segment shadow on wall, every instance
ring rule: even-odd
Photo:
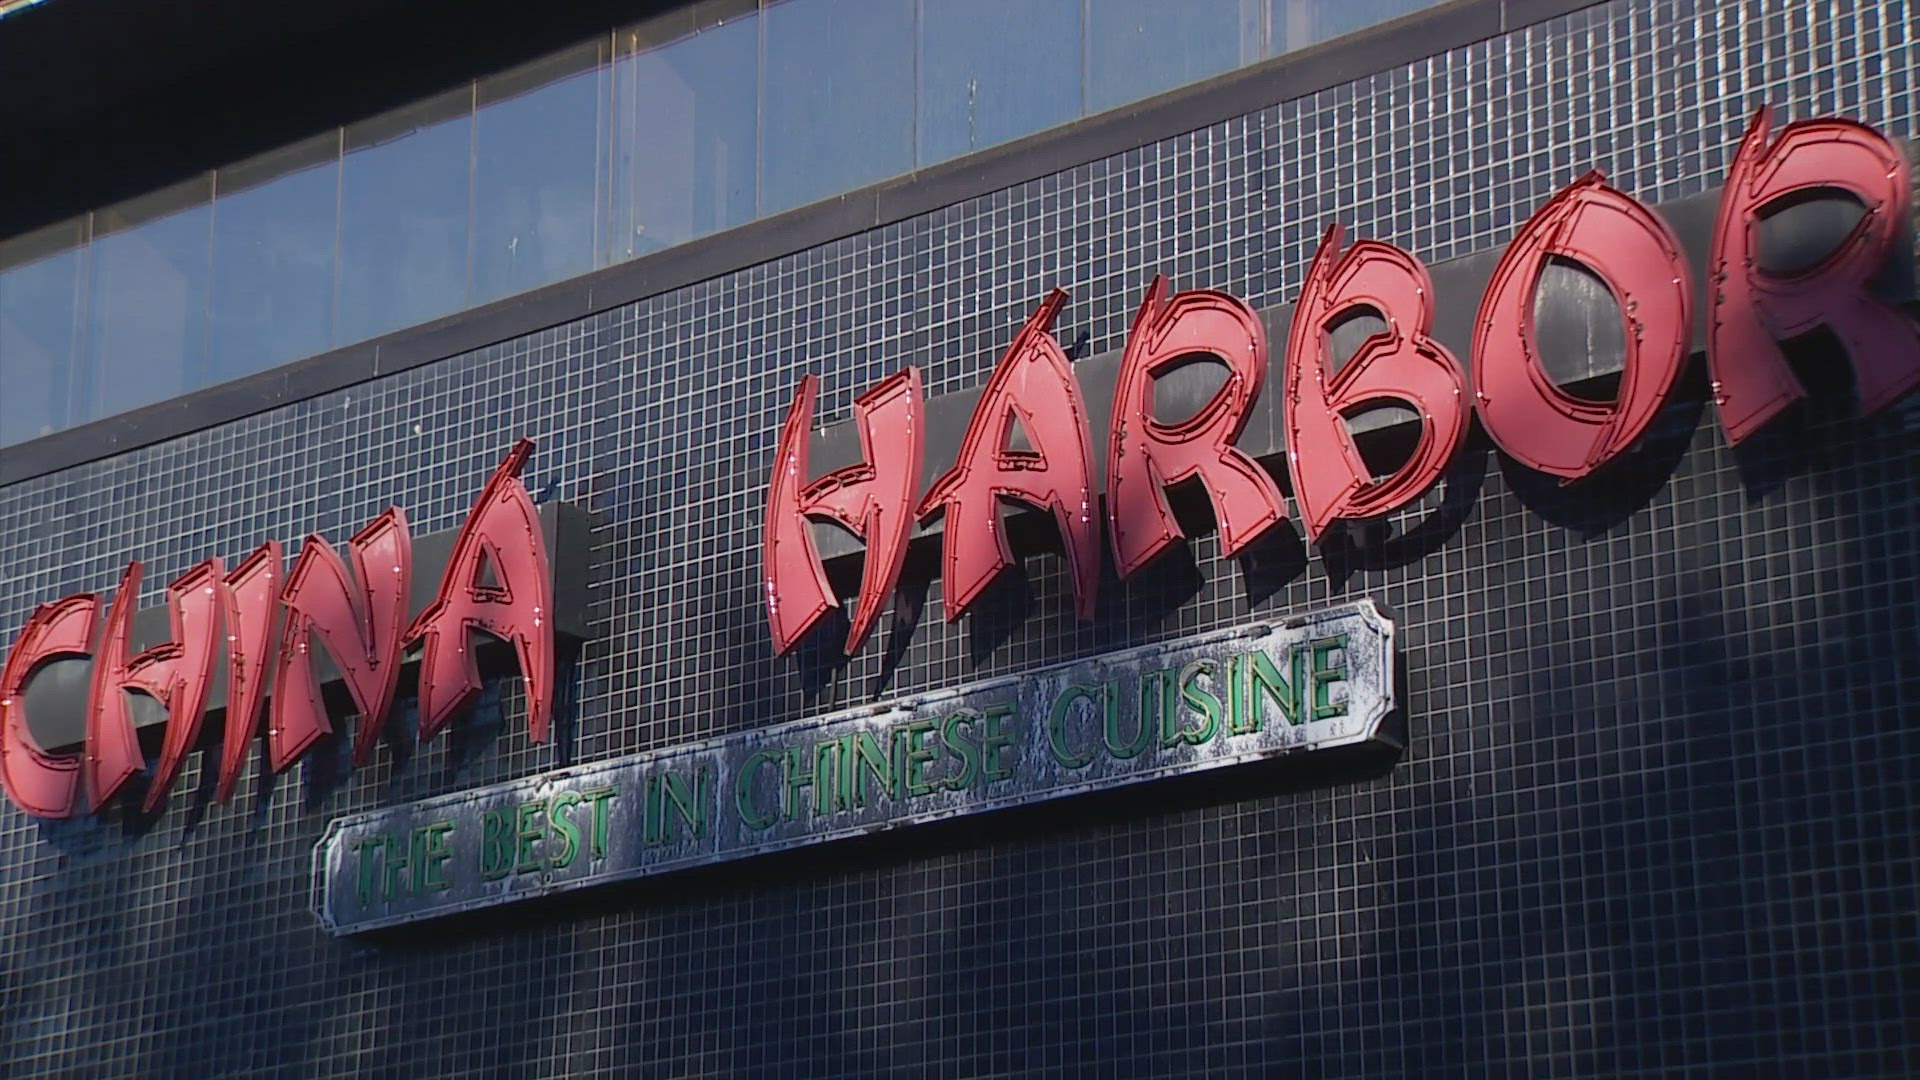
[[[1501,577],[1466,574],[1467,617],[1448,625],[1431,597],[1409,624],[1436,628],[1461,655],[1404,683],[1414,721],[1410,768],[1380,758],[1316,764],[1311,779],[1258,773],[1077,800],[539,901],[341,944],[312,926],[311,948],[262,956],[255,942],[206,933],[246,905],[285,907],[262,868],[305,857],[239,813],[197,823],[221,837],[167,923],[260,1006],[243,1015],[203,1016],[192,970],[99,922],[103,892],[130,906],[153,902],[123,862],[79,863],[37,896],[34,918],[117,1017],[101,1040],[145,1039],[145,1072],[193,1068],[197,1046],[248,1046],[260,1070],[345,1058],[531,1074],[617,1027],[628,1045],[729,1069],[878,1077],[955,1061],[985,1072],[1047,1067],[1033,1047],[1052,1047],[1059,1067],[1157,1073],[1313,1067],[1322,1074],[1413,1075],[1502,1060],[1519,1071],[1550,1058],[1584,1075],[1674,1071],[1681,1031],[1715,1061],[1779,1061],[1843,983],[1864,1071],[1899,1052],[1914,940],[1896,898],[1911,894],[1911,763],[1901,703],[1919,690],[1911,676],[1887,691],[1919,629],[1920,526],[1911,498],[1875,498],[1911,481],[1885,464],[1913,458],[1902,418],[1823,419],[1816,399],[1800,436],[1727,451],[1693,379],[1641,448],[1586,490],[1539,486],[1507,464],[1489,485],[1484,443],[1460,457],[1437,504],[1373,553],[1452,540],[1477,499],[1516,499],[1556,528],[1523,525],[1512,537],[1549,604],[1528,611]],[[683,704],[746,725],[776,676],[757,606],[724,591],[689,599],[739,674]],[[1101,651],[1180,613],[1206,591],[1233,593],[1184,546],[1122,598],[1105,582]],[[1693,497],[1745,457],[1772,482],[1766,500],[1836,501],[1838,513],[1775,528],[1778,507],[1753,505],[1721,534],[1690,531]],[[467,784],[514,709],[490,680],[487,699],[450,747],[434,786]],[[500,1023],[450,1033],[431,1006],[509,971]],[[312,1003],[354,999],[389,1019],[374,1032],[341,1030]],[[931,585],[921,567],[918,604],[883,640],[895,666]],[[577,739],[577,668],[569,668],[559,731]],[[1345,582],[1405,564],[1353,558]],[[816,683],[824,694],[851,669],[842,658]],[[1674,524],[1620,529],[1644,509]],[[1785,948],[1780,935],[1814,935],[1821,949]],[[319,986],[279,976],[325,970]],[[815,635],[835,657],[842,635]]]
[[[1535,618],[1519,662],[1499,667],[1497,651],[1471,644],[1472,664],[1491,674],[1457,711],[1422,718],[1453,730],[1422,754],[1433,774],[1414,828],[1378,838],[1393,855],[1343,898],[1339,924],[1303,925],[1302,936],[1329,939],[1338,956],[1284,971],[1264,1034],[1276,1061],[1316,1061],[1325,1074],[1402,1075],[1494,1067],[1570,1069],[1575,1076],[1676,1072],[1689,1059],[1764,1070],[1808,1052],[1846,1075],[1902,1073],[1915,937],[1898,900],[1917,885],[1908,858],[1914,752],[1901,702],[1920,687],[1907,675],[1896,693],[1886,685],[1920,630],[1909,577],[1920,563],[1912,499],[1871,505],[1874,478],[1888,458],[1911,457],[1911,440],[1894,417],[1835,420],[1839,413],[1735,454],[1714,427],[1695,432],[1693,477],[1732,467],[1767,479],[1763,495],[1841,501],[1839,517],[1768,529],[1778,511],[1754,506],[1726,545],[1688,525],[1689,504],[1672,499],[1678,525],[1636,545],[1630,593],[1575,595],[1566,616]],[[1849,1048],[1815,1043],[1823,1002],[1844,985],[1860,1038]],[[1670,470],[1657,442],[1693,428],[1664,422],[1637,476],[1615,491],[1654,490]],[[1549,542],[1577,556],[1587,529],[1572,521]],[[1577,522],[1620,520],[1604,500]],[[1814,531],[1837,525],[1837,542],[1815,544]],[[1478,643],[1477,619],[1457,631]],[[1821,948],[1791,948],[1790,940],[1820,940]]]
[[[944,836],[916,829],[889,852],[761,865],[737,896],[781,923],[754,953],[787,987],[744,1008],[779,1032],[781,1002],[822,1002],[806,1031],[780,1040],[792,1062],[839,1075],[884,1075],[915,1067],[928,1044],[987,1070],[1031,1068],[1037,1039],[1080,1067],[1218,1069],[1314,1062],[1325,1074],[1412,1075],[1501,1061],[1520,1071],[1553,1059],[1584,1075],[1672,1071],[1688,1038],[1706,1060],[1758,1066],[1791,1057],[1834,986],[1849,986],[1863,1036],[1848,1059],[1860,1072],[1898,1067],[1914,950],[1909,916],[1896,903],[1916,885],[1906,851],[1913,755],[1899,703],[1920,685],[1886,686],[1920,628],[1911,582],[1920,562],[1913,500],[1873,501],[1889,460],[1912,459],[1901,417],[1858,418],[1825,391],[1786,424],[1794,433],[1732,451],[1706,415],[1697,369],[1639,448],[1589,485],[1546,483],[1502,461],[1502,478],[1526,509],[1558,527],[1522,537],[1549,605],[1517,609],[1504,581],[1468,578],[1469,595],[1518,620],[1519,647],[1494,646],[1478,611],[1446,629],[1466,650],[1443,684],[1410,686],[1421,786],[1392,779],[1371,798],[1418,789],[1422,805],[1373,819],[1405,828],[1365,837],[1327,811],[1342,796],[1207,788],[1193,804],[1153,801],[1145,830],[1137,795],[1112,818],[1074,804],[1051,806],[1036,835],[1014,819]],[[1722,539],[1693,500],[1733,467],[1771,479],[1748,499],[1840,500],[1839,515],[1776,528],[1777,508],[1753,507]],[[1219,825],[1232,823],[1240,860],[1271,867],[1260,879],[1223,880],[1215,861],[1182,859],[1183,845],[1220,843]],[[1461,467],[1434,517],[1456,514],[1483,485]],[[792,889],[825,905],[811,919],[784,907]],[[1783,934],[1837,942],[1814,950],[1785,948]],[[1657,508],[1658,528],[1620,528]],[[1176,559],[1169,581],[1195,571]]]

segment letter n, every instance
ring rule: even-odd
[[[265,698],[278,615],[284,554],[280,542],[268,540],[226,575],[222,590],[228,642],[228,693],[216,799],[223,804],[230,799]]]
[[[765,602],[776,653],[786,653],[837,603],[811,535],[808,518],[830,520],[850,531],[867,545],[858,605],[844,647],[849,656],[860,649],[898,582],[914,520],[914,498],[922,470],[924,422],[920,374],[911,366],[878,384],[854,402],[863,459],[809,483],[809,433],[818,380],[807,374],[802,380],[784,424],[770,482],[763,552]]]
[[[542,743],[547,737],[554,696],[554,643],[552,626],[550,569],[537,511],[519,475],[534,445],[524,438],[514,446],[488,482],[459,533],[435,600],[415,621],[406,636],[408,642],[424,641],[419,692],[420,739],[431,740],[482,688],[470,634],[478,630],[513,644],[525,685],[530,739]]]
[[[319,534],[307,536],[280,595],[287,614],[271,708],[270,759],[275,772],[288,766],[331,729],[311,655],[314,638],[323,643],[338,668],[360,718],[352,749],[355,766],[369,762],[396,693],[411,589],[411,542],[407,518],[394,506],[375,518],[348,541],[354,580],[334,547]]]

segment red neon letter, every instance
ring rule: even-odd
[[[30,731],[25,713],[25,689],[36,669],[46,662],[65,656],[87,657],[99,603],[94,594],[81,594],[36,607],[8,655],[0,681],[0,778],[10,799],[26,813],[45,818],[65,818],[71,814],[82,758],[78,756],[52,756],[39,748]]]
[[[186,754],[198,744],[203,724],[207,696],[218,652],[222,572],[221,560],[209,558],[169,585],[168,594],[172,641],[141,653],[128,663],[127,685],[140,688],[168,706],[169,714],[160,755],[142,807],[149,813],[156,809],[170,790]]]
[[[397,507],[386,510],[348,541],[357,591],[348,580],[346,568],[333,546],[321,535],[308,535],[281,594],[288,615],[273,699],[270,752],[275,772],[285,768],[331,728],[308,654],[316,632],[337,665],[361,718],[352,750],[355,766],[369,761],[396,692],[411,584],[411,543],[406,517]]]
[[[1268,361],[1262,321],[1244,301],[1217,291],[1180,292],[1168,299],[1165,279],[1157,274],[1133,321],[1116,390],[1107,461],[1107,508],[1111,527],[1109,537],[1119,575],[1127,578],[1183,536],[1163,491],[1165,486],[1198,476],[1214,503],[1224,554],[1231,555],[1286,516],[1278,488],[1263,468],[1234,446],[1259,395]],[[1230,370],[1227,381],[1194,416],[1169,426],[1153,416],[1154,379],[1192,354],[1207,354],[1222,360]]]
[[[1603,175],[1594,171],[1561,191],[1529,220],[1502,255],[1479,310],[1475,328],[1471,377],[1482,422],[1496,443],[1522,464],[1569,481],[1583,476],[1628,447],[1646,429],[1664,401],[1688,354],[1691,335],[1689,270],[1670,228],[1637,200],[1605,184]],[[1555,385],[1541,364],[1534,322],[1536,284],[1550,257],[1570,258],[1602,278],[1618,303],[1625,325],[1624,371],[1617,402],[1595,403],[1571,396]]]
[[[947,622],[958,620],[999,572],[1014,564],[1000,520],[1000,498],[1015,498],[1053,513],[1063,541],[1073,579],[1077,613],[1083,620],[1092,618],[1098,587],[1099,560],[1091,483],[1091,450],[1086,413],[1068,359],[1050,331],[1067,294],[1056,288],[1040,304],[998,362],[973,413],[954,467],[937,481],[920,504],[921,518],[945,511],[944,565]],[[1007,441],[1016,419],[1028,435],[1033,450],[1008,450]]]
[[[848,656],[858,652],[898,582],[913,524],[913,498],[922,468],[924,421],[919,370],[910,366],[869,390],[854,402],[863,459],[809,483],[809,432],[817,383],[813,375],[804,376],[785,422],[771,478],[763,552],[767,612],[777,654],[786,652],[837,602],[825,575],[806,520],[811,517],[835,521],[861,539],[866,547],[860,597],[844,649]]]
[[[1411,502],[1437,481],[1464,436],[1469,411],[1463,398],[1465,379],[1452,353],[1428,336],[1434,312],[1431,278],[1421,261],[1391,244],[1361,240],[1341,257],[1342,227],[1335,225],[1326,230],[1294,312],[1286,359],[1285,432],[1295,497],[1301,508],[1311,540],[1317,542],[1336,519],[1373,518]],[[1408,404],[1421,416],[1422,433],[1412,456],[1392,475],[1376,482],[1355,447],[1341,416],[1372,404],[1396,401]],[[1328,343],[1333,327],[1358,309],[1370,309],[1387,323],[1387,329],[1368,338],[1333,377]]]
[[[475,629],[513,643],[525,683],[530,739],[545,742],[552,711],[554,670],[549,567],[537,511],[518,474],[534,447],[531,440],[521,439],[491,477],[460,531],[435,600],[415,621],[406,636],[408,642],[424,639],[425,647],[420,670],[419,712],[421,741],[429,740],[480,692],[481,683],[469,637]],[[497,584],[485,582],[489,565]]]
[[[282,567],[282,549],[278,541],[267,541],[224,578],[222,591],[228,638],[228,693],[217,797],[222,804],[229,800],[253,734],[266,689],[269,657],[272,650]]]
[[[86,735],[86,767],[90,812],[96,811],[131,775],[139,770],[142,760],[121,688],[125,682],[127,641],[143,568],[138,560],[130,562],[109,609],[105,631],[92,668]]]
[[[130,630],[138,599],[142,565],[136,560],[129,564],[111,606],[93,669],[88,712],[87,764],[90,810],[97,811],[143,766],[126,692],[139,691],[159,701],[169,710],[161,756],[142,806],[149,812],[156,808],[171,786],[186,752],[197,742],[217,648],[220,603],[217,594],[222,572],[219,559],[208,559],[168,586],[171,640],[128,658]]]
[[[1826,119],[1790,124],[1769,147],[1770,110],[1763,106],[1755,115],[1730,168],[1719,211],[1709,266],[1712,284],[1709,363],[1722,423],[1730,443],[1738,444],[1806,392],[1781,355],[1778,342],[1824,325],[1842,342],[1853,368],[1861,413],[1870,414],[1894,402],[1920,382],[1920,325],[1903,311],[1875,299],[1867,287],[1897,242],[1910,211],[1909,169],[1905,155],[1874,130],[1848,120]],[[1866,211],[1847,238],[1823,259],[1806,269],[1777,275],[1758,265],[1759,225],[1768,210],[1821,190],[1844,192],[1863,203]]]

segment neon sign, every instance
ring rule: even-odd
[[[1707,262],[1708,296],[1696,296],[1684,246],[1664,218],[1593,171],[1561,190],[1528,220],[1502,253],[1473,319],[1469,366],[1431,336],[1438,299],[1426,265],[1408,251],[1374,239],[1343,250],[1341,226],[1327,229],[1293,313],[1282,366],[1286,473],[1309,540],[1317,542],[1339,522],[1376,518],[1420,498],[1443,474],[1474,416],[1500,450],[1527,467],[1574,484],[1630,450],[1666,404],[1691,353],[1696,311],[1704,304],[1714,399],[1728,442],[1739,444],[1805,393],[1783,357],[1781,341],[1823,326],[1840,342],[1854,373],[1861,413],[1880,411],[1920,383],[1920,322],[1872,292],[1871,281],[1894,253],[1912,202],[1907,159],[1886,137],[1852,120],[1822,119],[1790,124],[1773,137],[1771,111],[1755,114],[1730,169]],[[1237,445],[1270,367],[1262,320],[1245,302],[1214,290],[1174,293],[1156,277],[1127,337],[1108,430],[1104,509],[1093,498],[1088,412],[1078,380],[1050,329],[1066,297],[1056,289],[1044,299],[1001,357],[975,407],[953,465],[915,506],[909,477],[927,452],[918,370],[909,367],[882,385],[894,412],[915,422],[882,425],[869,408],[859,414],[866,462],[893,462],[892,484],[862,487],[861,522],[891,521],[895,530],[875,544],[871,525],[852,530],[868,540],[854,629],[845,651],[856,652],[898,579],[907,546],[898,531],[909,518],[942,515],[947,619],[959,619],[1013,560],[998,509],[1003,498],[1050,512],[1060,531],[1080,619],[1094,615],[1097,536],[1103,521],[1117,572],[1131,577],[1181,538],[1164,493],[1169,485],[1197,478],[1212,503],[1224,553],[1231,555],[1282,523],[1288,515],[1273,476]],[[822,497],[801,498],[814,383],[806,378],[786,423],[767,509],[762,582],[775,651],[788,652],[837,603],[806,525],[807,518],[850,523]],[[1602,282],[1620,310],[1626,350],[1619,391],[1612,401],[1588,401],[1557,386],[1544,362],[1533,310],[1542,272],[1554,260],[1579,264]],[[1865,210],[1848,235],[1815,265],[1790,272],[1768,269],[1759,258],[1760,221],[1815,193],[1845,195]],[[1408,407],[1420,418],[1418,445],[1390,475],[1376,478],[1361,459],[1343,417],[1381,403]],[[1227,380],[1188,420],[1166,425],[1153,412],[1153,380],[1197,353],[1226,366]],[[1332,329],[1357,311],[1385,322],[1336,372],[1331,351]],[[1017,419],[1032,448],[1008,448]],[[835,474],[803,489],[824,493]]]
[[[352,740],[355,765],[369,762],[397,693],[406,650],[420,645],[420,740],[430,740],[470,703],[480,684],[471,632],[480,631],[511,645],[526,683],[529,737],[546,741],[554,702],[554,608],[551,571],[538,513],[519,475],[533,444],[522,439],[499,465],[457,534],[434,598],[409,624],[407,618],[415,549],[403,511],[391,507],[350,538],[345,561],[326,537],[310,534],[282,584],[282,546],[270,540],[227,573],[218,557],[202,561],[168,586],[170,638],[129,656],[143,564],[131,561],[109,606],[93,593],[71,596],[35,609],[0,669],[0,781],[14,803],[35,816],[64,819],[77,811],[83,787],[88,811],[96,813],[145,769],[128,692],[149,696],[168,710],[158,761],[145,787],[141,808],[151,813],[166,799],[187,753],[197,747],[220,654],[227,659],[227,702],[216,798],[227,802],[265,713],[269,769],[281,773],[334,730],[322,697],[316,644],[330,656],[360,718]],[[83,754],[53,754],[39,745],[26,721],[27,684],[45,664],[63,658],[91,659]]]

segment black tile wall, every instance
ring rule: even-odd
[[[1437,493],[1393,522],[1403,541],[1309,557],[1292,531],[1248,560],[1222,560],[1210,535],[1125,587],[1107,575],[1096,622],[1075,623],[1060,560],[1038,553],[983,617],[945,625],[936,581],[916,621],[883,627],[862,655],[836,669],[820,648],[771,659],[757,596],[759,520],[778,425],[802,371],[823,375],[823,421],[902,363],[920,363],[934,395],[977,384],[1047,286],[1070,290],[1061,338],[1113,349],[1153,272],[1269,305],[1291,299],[1325,222],[1403,244],[1431,262],[1498,246],[1539,202],[1592,165],[1651,203],[1714,186],[1752,107],[1768,101],[1790,118],[1842,113],[1913,138],[1920,50],[1908,3],[1690,3],[1622,0],[579,322],[0,491],[0,625],[13,634],[35,602],[113,586],[127,557],[147,560],[148,601],[192,562],[318,531],[338,539],[393,502],[425,533],[453,527],[515,436],[538,438],[528,486],[603,514],[592,639],[573,668],[559,747],[526,744],[516,679],[500,679],[449,739],[334,781],[318,759],[210,806],[206,762],[192,759],[162,816],[45,823],[0,811],[0,1056],[6,1076],[628,1075],[1909,1076],[1920,1070],[1914,708],[1920,518],[1913,405],[1861,422],[1824,407],[1739,456],[1725,448],[1696,373],[1643,455],[1586,488],[1558,491],[1476,444]],[[1401,618],[1412,743],[1389,775],[1325,788],[1058,814],[872,848],[840,848],[357,940],[329,938],[308,913],[309,851],[332,815],[636,751],[1361,595],[1382,598]]]

